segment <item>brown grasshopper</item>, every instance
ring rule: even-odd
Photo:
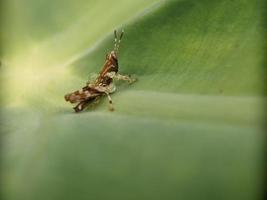
[[[128,81],[128,83],[132,83],[137,80],[127,75],[120,75],[118,72],[119,65],[118,64],[118,52],[120,43],[123,36],[124,30],[121,33],[118,39],[117,35],[117,31],[115,29],[114,34],[114,49],[110,53],[106,55],[106,59],[103,67],[98,76],[94,81],[88,82],[86,86],[81,89],[71,93],[65,95],[65,100],[71,103],[78,103],[74,108],[75,112],[79,112],[85,109],[89,105],[94,103],[98,103],[101,97],[107,95],[109,102],[109,110],[113,112],[114,108],[110,94],[115,92],[116,88],[113,80],[121,80]]]

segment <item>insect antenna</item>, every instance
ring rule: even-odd
[[[114,51],[117,47],[117,32],[118,31],[114,30]]]
[[[124,31],[123,29],[120,35],[118,40],[117,32],[115,29],[114,34],[114,43],[115,41],[114,46],[114,50],[117,54],[118,52],[121,40],[123,36],[124,32]]]

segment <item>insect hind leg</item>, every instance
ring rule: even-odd
[[[89,99],[82,101],[79,103],[74,107],[72,108],[74,109],[76,113],[83,111],[83,110],[91,105],[93,106],[94,105],[99,103],[100,102],[100,98],[102,97],[98,96],[97,97],[90,99]]]
[[[74,109],[76,113],[83,111],[87,106],[89,102],[87,101],[83,101],[81,102],[74,107],[72,108]]]

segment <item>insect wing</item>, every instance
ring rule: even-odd
[[[65,95],[65,100],[70,102],[71,103],[76,103],[91,99],[101,95],[102,94],[98,92],[93,89],[88,87],[87,85],[86,87],[85,87],[80,90],[78,90],[72,93]]]

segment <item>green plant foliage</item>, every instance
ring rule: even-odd
[[[9,0],[3,2],[2,25],[1,70],[2,86],[1,128],[3,142],[1,180],[4,184],[3,197],[7,200],[25,199],[30,200],[65,200],[112,199],[116,200],[157,199],[228,199],[256,199],[260,197],[263,168],[262,158],[264,85],[263,69],[264,49],[265,41],[263,37],[266,28],[263,24],[264,0],[234,0],[230,1],[222,0],[213,1],[205,0],[165,0],[160,1],[122,0],[111,1],[103,0],[66,0]],[[138,78],[137,82],[131,85],[117,82],[117,91],[112,96],[116,112],[108,112],[108,100],[103,98],[99,105],[80,114],[74,114],[70,104],[64,102],[64,94],[81,88],[94,73],[98,73],[103,63],[105,56],[113,47],[113,29],[125,29],[125,35],[121,45],[119,57],[120,73],[125,74],[132,74]]]

